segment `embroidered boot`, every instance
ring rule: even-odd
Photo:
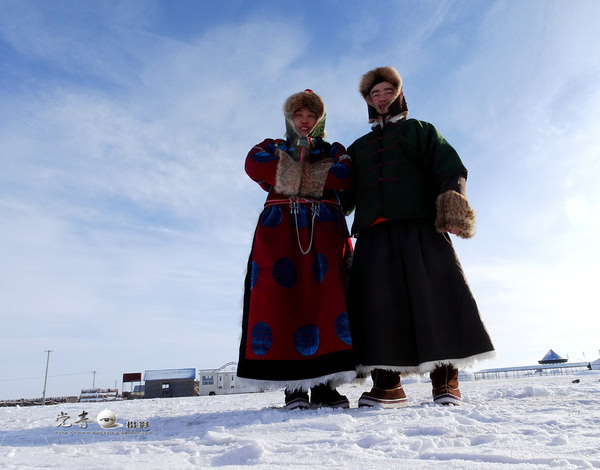
[[[363,393],[358,402],[358,407],[373,406],[377,406],[387,408],[393,408],[403,406],[407,404],[407,398],[405,393],[401,384],[400,373],[381,369],[376,369],[371,372],[374,385],[371,391]]]
[[[341,395],[336,389],[332,389],[328,384],[321,384],[311,388],[311,405],[318,407],[343,408],[349,408],[350,404],[346,396]]]
[[[459,389],[458,374],[458,370],[451,365],[442,365],[429,374],[432,382],[432,393],[434,403],[446,405],[461,405],[461,394]]]
[[[302,390],[293,390],[285,389],[285,408],[288,410],[299,408],[304,409],[308,409],[310,406],[308,393]]]

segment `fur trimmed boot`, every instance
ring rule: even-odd
[[[371,391],[363,393],[358,402],[358,407],[375,406],[387,408],[393,408],[403,406],[407,403],[407,398],[405,393],[401,384],[400,373],[392,371],[380,369],[376,369],[371,372],[374,385]]]
[[[446,405],[461,405],[461,394],[459,389],[458,374],[458,370],[451,365],[444,365],[437,368],[429,374],[432,382],[432,393],[434,403]]]
[[[297,409],[295,408],[305,409],[309,409],[310,405],[308,393],[302,390],[293,390],[285,389],[285,408],[288,410]]]
[[[311,388],[311,405],[315,407],[344,408],[349,408],[350,404],[346,396],[341,395],[336,389],[332,389],[329,384],[321,384]]]

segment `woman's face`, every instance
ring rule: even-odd
[[[295,126],[302,136],[306,137],[315,126],[317,122],[317,118],[316,114],[307,107],[303,107],[295,112],[293,116],[293,122]]]

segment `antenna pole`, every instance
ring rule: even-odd
[[[51,350],[46,350],[47,354],[47,361],[46,368],[44,385],[42,402],[42,406],[45,406],[46,392],[49,365],[50,353],[54,351]]]

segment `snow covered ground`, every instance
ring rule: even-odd
[[[600,468],[600,373],[593,371],[576,375],[461,382],[465,405],[458,407],[437,406],[430,403],[430,384],[417,382],[404,385],[411,401],[408,407],[392,410],[356,408],[356,401],[365,387],[344,386],[340,390],[350,398],[353,408],[346,410],[319,409],[286,411],[281,409],[283,392],[172,399],[162,399],[86,404],[82,403],[19,408],[0,408],[0,467],[8,469],[61,468],[178,469],[220,467],[235,468],[340,469],[540,469],[545,468],[578,469]],[[95,421],[98,414],[107,408],[117,414],[117,427],[103,428]]]

